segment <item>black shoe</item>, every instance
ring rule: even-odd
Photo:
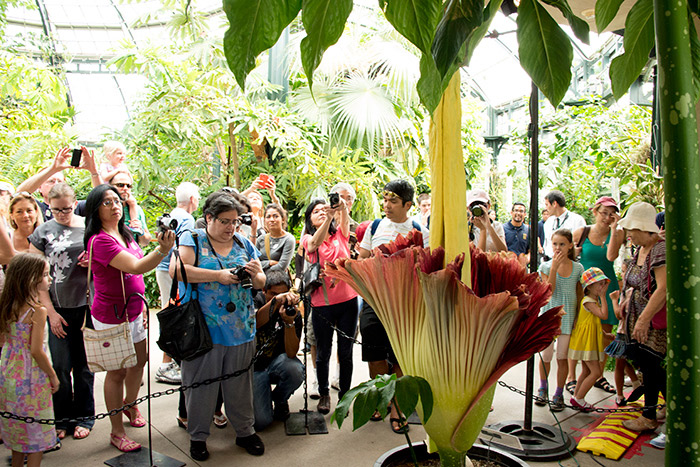
[[[199,461],[204,461],[208,459],[209,455],[206,445],[206,441],[190,441],[190,455],[192,459]]]
[[[329,395],[321,395],[320,398],[317,408],[318,412],[322,413],[323,414],[327,414],[330,412],[331,404],[331,400]]]
[[[264,445],[262,440],[257,434],[253,434],[246,437],[237,437],[236,442],[237,445],[244,448],[250,455],[260,456],[264,454]]]
[[[283,403],[276,403],[274,407],[273,414],[273,419],[279,421],[285,421],[289,418],[290,412],[288,401]]]

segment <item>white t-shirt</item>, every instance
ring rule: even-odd
[[[497,221],[493,221],[492,224],[497,236],[506,244],[505,232],[502,224]],[[496,247],[495,243],[492,238],[487,231],[486,246],[485,244],[486,251],[493,251],[491,252],[499,251]],[[474,243],[478,246],[481,233],[480,229],[478,227],[474,226],[472,230],[474,237]]]
[[[399,234],[406,236],[410,231],[414,229],[413,219],[409,218],[404,223],[395,223],[384,217],[380,222],[374,234],[371,231],[372,224],[369,225],[364,236],[360,247],[369,251],[379,246],[393,241]],[[429,246],[429,230],[421,225],[421,230],[423,237],[424,248]]]
[[[568,229],[573,234],[576,229],[585,227],[586,223],[583,217],[576,213],[566,210],[558,217],[550,216],[544,224],[544,234],[545,242],[543,246],[545,255],[551,258],[553,254],[551,239],[554,232],[560,229]]]

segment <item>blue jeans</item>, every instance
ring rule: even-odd
[[[256,431],[261,431],[273,422],[273,410],[272,403],[277,404],[287,402],[290,397],[303,382],[303,364],[296,358],[290,358],[283,352],[273,359],[265,370],[253,372],[253,387],[255,422],[254,427]],[[271,384],[276,384],[276,388],[271,391]]]
[[[87,307],[77,308],[56,308],[57,313],[64,318],[68,325],[63,327],[67,336],[59,339],[49,330],[49,344],[53,365],[60,383],[59,389],[53,396],[53,404],[56,419],[70,418],[91,416],[95,414],[94,395],[94,374],[88,369],[83,338],[81,330]],[[94,426],[94,420],[80,422],[77,425],[90,429]],[[56,423],[56,429],[68,430],[72,428],[71,424],[65,423]]]
[[[357,299],[354,298],[345,302],[327,306],[313,307],[312,320],[317,343],[316,369],[320,395],[329,395],[329,363],[331,355],[332,341],[334,330],[331,325],[336,327],[350,338],[354,338],[356,332],[358,319],[358,310]],[[339,385],[339,400],[350,389],[353,369],[352,349],[354,341],[338,334],[338,358],[340,366]]]

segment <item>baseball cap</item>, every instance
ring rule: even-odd
[[[467,205],[470,206],[475,202],[479,202],[483,204],[490,204],[490,199],[488,195],[484,190],[479,189],[475,189],[468,192],[467,197]]]
[[[614,208],[618,213],[619,211],[619,207],[615,200],[612,197],[608,196],[602,196],[595,202],[595,206],[603,206],[610,207]]]

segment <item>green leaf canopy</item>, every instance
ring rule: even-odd
[[[632,83],[637,79],[648,60],[650,51],[655,41],[653,0],[638,0],[631,9],[626,19],[624,39],[624,54],[617,57],[611,62],[610,75],[612,88],[615,99],[621,98],[627,91]]]

